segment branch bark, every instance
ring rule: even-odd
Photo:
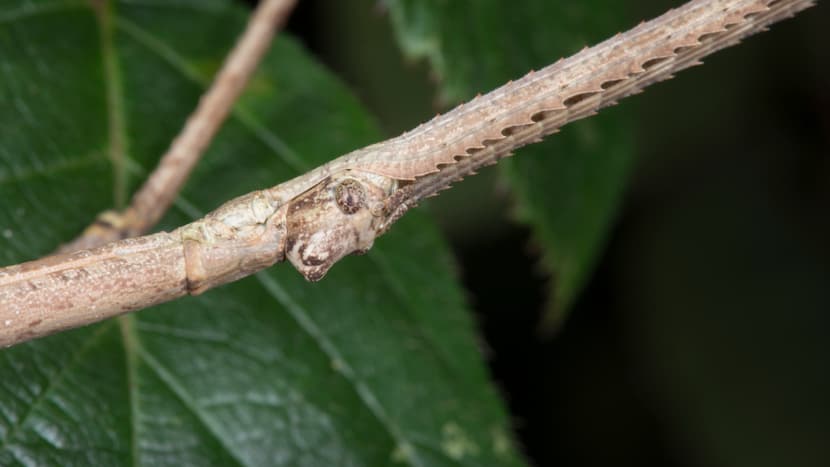
[[[280,185],[232,200],[201,219],[175,230],[0,269],[0,345],[7,346],[64,329],[79,326],[188,294],[197,294],[287,259],[309,280],[319,280],[333,264],[347,254],[364,251],[404,213],[424,197],[435,194],[457,180],[510,154],[514,150],[556,132],[562,125],[592,115],[596,111],[692,65],[699,59],[814,4],[813,0],[694,0],[679,8],[480,97],[401,136],[352,152]]]

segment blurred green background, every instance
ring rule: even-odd
[[[830,148],[830,55],[826,49],[830,13],[824,4],[706,60],[707,65],[689,70],[603,113],[621,113],[637,122],[637,164],[618,218],[597,269],[560,332],[552,336],[538,332],[548,287],[538,265],[538,248],[528,230],[512,221],[510,194],[492,167],[425,205],[439,219],[457,251],[459,273],[477,313],[491,369],[513,413],[518,436],[530,461],[537,465],[578,466],[610,465],[729,466],[830,466]],[[302,0],[288,27],[324,62],[338,73],[375,113],[390,137],[444,110],[427,64],[402,58],[381,1]],[[628,25],[655,16],[679,2],[652,0],[630,7]]]

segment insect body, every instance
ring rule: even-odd
[[[286,257],[305,278],[311,281],[318,281],[341,258],[352,253],[363,253],[371,247],[385,220],[382,209],[385,199],[398,187],[395,180],[384,176],[358,171],[347,170],[328,177],[291,201],[287,209],[285,253]]]

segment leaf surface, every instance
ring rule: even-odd
[[[444,99],[453,102],[486,92],[533,69],[538,69],[629,26],[623,3],[598,0],[577,2],[571,1],[527,0],[519,4],[503,0],[485,0],[473,2],[430,0],[389,0],[388,4],[400,43],[407,53],[428,59],[439,76]],[[553,276],[552,300],[544,320],[548,327],[558,326],[590,275],[616,213],[634,155],[633,126],[630,116],[611,110],[597,117],[570,125],[541,144],[521,149],[518,156],[500,163],[517,201],[517,219],[530,225],[543,250],[542,264]]]
[[[507,418],[486,372],[446,245],[428,218],[415,211],[378,242],[368,256],[344,259],[321,283],[308,284],[290,266],[280,265],[229,286],[109,321],[0,351],[0,465],[522,465],[512,445]],[[130,197],[178,131],[243,26],[246,12],[233,2],[214,0],[94,2],[90,1],[2,1],[0,31],[0,264],[11,264],[40,257],[74,236],[100,211]],[[380,138],[373,121],[343,86],[291,39],[282,34],[161,226],[166,230],[185,223],[235,196],[282,181],[340,154]]]

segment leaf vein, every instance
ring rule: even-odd
[[[87,166],[103,160],[99,153],[93,153],[89,155],[73,158],[62,159],[56,163],[51,164],[37,168],[32,168],[16,170],[12,173],[6,174],[0,173],[0,185],[4,185],[13,183],[17,183],[38,177],[38,176],[53,175],[63,171]]]
[[[207,89],[208,84],[200,74],[187,65],[186,60],[177,53],[172,47],[157,39],[137,25],[124,18],[120,17],[115,20],[117,26],[140,44],[156,54],[170,65],[184,77],[196,84],[203,90]],[[252,114],[241,106],[237,105],[231,109],[230,116],[238,121],[243,127],[249,131],[261,142],[293,169],[300,173],[304,172],[309,168],[303,160],[282,138],[270,131]]]
[[[8,23],[21,20],[33,19],[39,16],[65,12],[69,10],[82,9],[87,6],[86,2],[81,0],[66,0],[64,1],[56,1],[39,3],[35,5],[31,4],[4,12],[0,16],[0,24],[4,23]]]
[[[359,398],[391,436],[399,445],[411,444],[397,425],[390,420],[383,407],[371,388],[361,381],[353,369],[341,354],[334,343],[329,340],[311,318],[308,312],[290,298],[288,293],[270,276],[263,271],[254,275],[264,288],[277,302],[281,303],[287,312],[321,349],[327,355],[332,359],[340,362],[340,372],[352,385]],[[424,466],[424,463],[413,459],[414,455],[406,458],[412,466]]]
[[[183,404],[199,421],[206,430],[225,450],[229,455],[240,467],[248,465],[231,446],[226,443],[220,429],[221,423],[212,419],[208,414],[200,410],[185,388],[178,384],[175,377],[153,356],[145,350],[137,343],[136,349],[140,356],[155,373],[159,378]]]
[[[81,360],[81,357],[87,353],[113,325],[114,322],[108,322],[100,325],[97,330],[76,349],[73,355],[68,358],[68,363],[60,368],[52,377],[44,388],[43,391],[37,394],[21,417],[12,424],[5,437],[0,440],[0,451],[7,450],[10,444],[10,442],[25,424],[29,418],[35,411],[46,399],[47,395],[51,393],[66,376],[70,369],[74,368]]]
[[[113,195],[115,207],[120,209],[124,207],[127,196],[126,169],[124,160],[128,150],[128,144],[124,98],[123,82],[118,61],[117,51],[113,35],[114,28],[111,2],[108,1],[95,9],[101,44],[101,56],[106,100],[108,135],[108,155],[112,165],[113,175]]]
[[[132,315],[117,318],[119,324],[125,356],[125,364],[128,396],[130,407],[130,416],[131,420],[130,427],[131,431],[130,440],[131,461],[133,466],[140,466],[138,448],[139,430],[140,426],[139,421],[139,398],[137,397],[138,385],[136,339],[137,339],[133,325],[134,319]]]

